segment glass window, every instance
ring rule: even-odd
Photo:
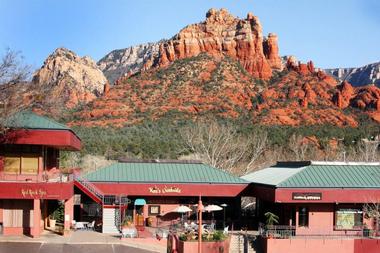
[[[358,209],[343,208],[339,208],[335,213],[335,225],[336,229],[354,229],[362,226],[363,224],[363,215],[362,210]]]
[[[14,156],[6,156],[8,157],[4,157],[4,173],[18,174],[20,171],[20,157]]]
[[[16,155],[9,155],[4,157],[4,173],[13,174],[36,174],[38,173],[39,161],[38,157],[32,156],[25,156],[21,157]]]
[[[298,226],[307,227],[308,227],[309,217],[309,211],[307,207],[301,207],[299,208],[298,219]]]
[[[39,161],[38,157],[22,157],[21,161],[21,174],[37,174],[38,172],[38,167]]]

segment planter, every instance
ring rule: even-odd
[[[223,241],[202,241],[202,252],[205,253],[222,253],[220,252],[228,253],[229,251],[230,241],[230,237],[229,237]],[[178,247],[178,253],[197,252],[198,250],[198,241],[181,241],[180,239]]]
[[[52,219],[49,219],[49,227],[55,229],[56,224],[56,220]]]

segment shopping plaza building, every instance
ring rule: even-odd
[[[7,121],[8,130],[1,140],[0,148],[0,226],[2,235],[15,235],[26,234],[37,238],[43,230],[49,228],[48,219],[59,205],[63,207],[62,233],[68,233],[73,220],[80,221],[95,221],[97,231],[105,233],[119,233],[122,220],[129,215],[140,230],[147,226],[164,227],[183,219],[196,220],[196,212],[188,212],[183,216],[171,212],[180,205],[185,205],[194,210],[200,197],[205,204],[213,204],[225,207],[223,212],[215,212],[214,220],[221,220],[231,228],[234,223],[235,229],[248,228],[259,229],[264,239],[263,245],[268,253],[286,249],[290,252],[315,252],[316,245],[325,245],[327,252],[377,252],[380,248],[380,242],[375,238],[379,233],[378,219],[365,212],[374,203],[380,203],[380,163],[305,162],[279,162],[273,166],[244,176],[240,178],[196,161],[158,160],[121,160],[109,166],[83,174],[74,170],[62,170],[59,165],[59,154],[60,150],[79,151],[81,146],[81,140],[71,129],[50,119],[39,116],[31,112],[17,113]],[[241,197],[255,197],[255,212],[249,221],[242,225],[242,214]],[[265,215],[268,211],[279,217],[278,223],[271,226],[265,226]]]
[[[14,235],[27,234],[37,238],[43,229],[47,227],[47,220],[52,211],[60,204],[64,207],[63,231],[69,231],[73,213],[73,207],[74,185],[72,176],[62,174],[59,167],[59,150],[67,150],[76,151],[80,150],[81,142],[77,135],[69,128],[47,118],[39,116],[31,112],[23,112],[14,115],[7,120],[6,125],[9,129],[5,136],[1,136],[0,153],[0,227],[3,235]]]

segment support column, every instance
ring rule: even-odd
[[[44,225],[44,229],[47,229],[48,227],[48,221],[49,219],[48,215],[49,217],[48,212],[48,200],[45,199],[43,202],[43,207],[42,205],[43,211],[43,217]]]
[[[71,226],[73,218],[74,212],[74,208],[73,210],[74,204],[73,206],[74,202],[73,200],[74,196],[71,196],[70,198],[65,201],[65,203],[64,210],[65,208],[64,215],[64,235],[67,235],[70,231]]]
[[[31,230],[31,236],[35,238],[40,236],[40,230],[41,212],[40,203],[40,199],[34,199],[33,202],[33,227]]]

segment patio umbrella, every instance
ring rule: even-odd
[[[181,220],[183,224],[183,214],[191,211],[193,210],[188,207],[183,205],[181,205],[179,206],[171,211],[171,212],[175,212],[180,213],[182,214],[181,216]]]
[[[204,209],[204,211],[211,212],[212,212],[212,216],[212,220],[214,220],[214,214],[213,212],[215,211],[219,211],[223,210],[223,208],[217,205],[207,205]]]
[[[219,211],[223,210],[223,208],[217,205],[208,205],[203,209],[206,211],[211,212],[215,211]]]
[[[193,210],[188,207],[183,205],[181,205],[176,208],[171,211],[173,212],[184,213],[192,211]]]

